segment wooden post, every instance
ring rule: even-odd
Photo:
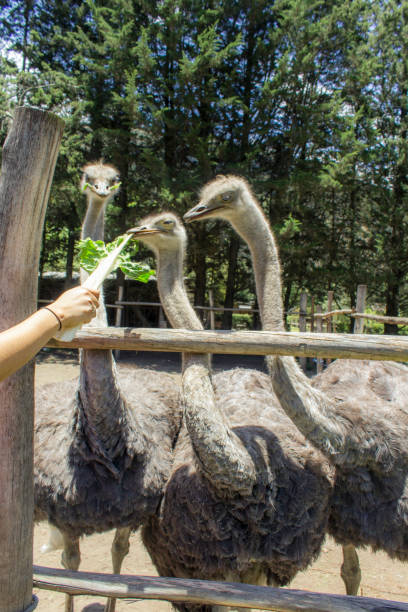
[[[356,309],[357,313],[364,313],[367,289],[367,285],[357,285]],[[356,318],[355,317],[354,322],[353,333],[360,334],[364,333],[364,319]]]
[[[314,333],[315,318],[314,320],[315,306],[315,301],[314,296],[312,296],[311,301],[310,323],[310,332]]]
[[[214,306],[213,296],[213,292],[212,289],[209,289],[209,305],[211,309],[210,312],[210,329],[213,330],[215,329],[215,318],[214,311],[212,310]]]
[[[327,311],[328,312],[332,311],[333,297],[333,291],[331,290],[329,291],[328,292]],[[326,323],[326,327],[327,333],[331,333],[332,331],[332,321],[331,317],[328,317]]]
[[[332,310],[333,300],[333,292],[334,291],[330,290],[328,291],[327,312],[329,312]],[[332,318],[329,316],[326,321],[326,327],[327,333],[332,333],[333,330],[332,325]],[[331,363],[332,359],[327,359],[326,362],[327,365]]]
[[[317,358],[316,369],[316,373],[318,374],[322,372],[323,370],[323,359],[319,358]],[[316,333],[321,333],[322,331],[322,318],[317,316],[316,321],[316,330],[315,328]],[[315,309],[318,314],[322,313],[322,308],[320,305],[316,305]]]
[[[115,326],[117,327],[121,327],[123,310],[124,306],[117,304],[117,306],[115,316]],[[124,293],[124,280],[122,280],[122,282],[118,287],[117,302],[123,301]],[[114,353],[115,359],[118,360],[120,356],[120,350],[116,350]]]
[[[19,322],[36,310],[39,259],[44,220],[50,188],[64,124],[62,120],[48,112],[26,107],[16,109],[14,120],[4,145],[0,181],[0,324],[2,330]],[[2,612],[19,612],[27,609],[32,600],[33,460],[34,368],[33,361],[0,384],[0,540],[1,544],[0,565],[0,605]]]
[[[308,297],[306,292],[300,292],[299,316],[299,332],[306,332],[306,325],[307,305],[307,301]],[[300,357],[299,361],[302,369],[305,373],[307,366],[307,357]]]

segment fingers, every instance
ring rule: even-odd
[[[96,290],[89,289],[85,289],[97,300],[99,300],[100,295],[100,291]]]
[[[64,327],[71,327],[85,323],[89,323],[95,316],[99,305],[99,291],[90,290],[84,287],[79,286],[68,290],[59,296],[53,304],[57,310]]]
[[[90,306],[93,312],[93,317],[96,313],[96,311],[99,306],[99,295],[100,295],[99,291],[95,291],[87,289],[86,289]]]

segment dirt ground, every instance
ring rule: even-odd
[[[360,594],[366,596],[408,602],[408,565],[390,559],[384,554],[360,550],[359,554],[362,576]],[[344,588],[339,572],[342,560],[341,548],[334,543],[332,539],[327,539],[319,559],[306,571],[298,575],[289,588],[344,594]],[[41,384],[74,378],[78,373],[77,358],[75,352],[42,350],[37,360],[36,375],[36,383]],[[81,544],[81,570],[111,573],[110,549],[114,531],[83,538]],[[132,535],[129,555],[125,558],[121,573],[153,576],[158,575],[137,533]],[[41,546],[47,542],[48,531],[46,523],[35,526],[34,537],[34,564],[60,568],[60,551],[41,554]],[[179,371],[179,358],[172,355],[140,353],[131,360],[145,367],[154,367],[173,372],[176,376]],[[143,600],[134,601],[120,600],[117,606],[117,612],[134,610],[140,612],[171,612],[172,606],[166,602]],[[56,612],[64,609],[64,594],[35,589],[35,592],[39,598],[38,612]],[[80,596],[76,598],[75,612],[103,612],[104,598]],[[263,368],[262,358],[247,358],[238,365]],[[213,364],[216,370],[231,366],[230,358],[219,356]],[[237,360],[235,355],[234,360],[235,366]]]

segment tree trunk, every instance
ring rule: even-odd
[[[228,251],[228,271],[224,304],[224,308],[233,308],[235,292],[235,280],[238,258],[238,254],[240,243],[239,237],[235,233],[231,236]],[[222,329],[232,329],[232,311],[224,311],[222,319]]]
[[[37,279],[42,231],[51,182],[63,129],[63,122],[54,115],[33,108],[21,107],[16,110],[14,121],[4,145],[0,181],[0,322],[2,330],[16,324],[36,310],[37,292]],[[34,365],[32,361],[0,384],[0,539],[1,545],[0,568],[1,612],[14,612],[25,610],[32,600],[32,592],[33,454],[34,372]]]

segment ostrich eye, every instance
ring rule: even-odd
[[[223,201],[227,201],[231,200],[231,193],[223,193],[221,197]]]
[[[163,225],[165,225],[169,227],[175,224],[174,223],[172,220],[166,219],[168,220],[163,220]]]

